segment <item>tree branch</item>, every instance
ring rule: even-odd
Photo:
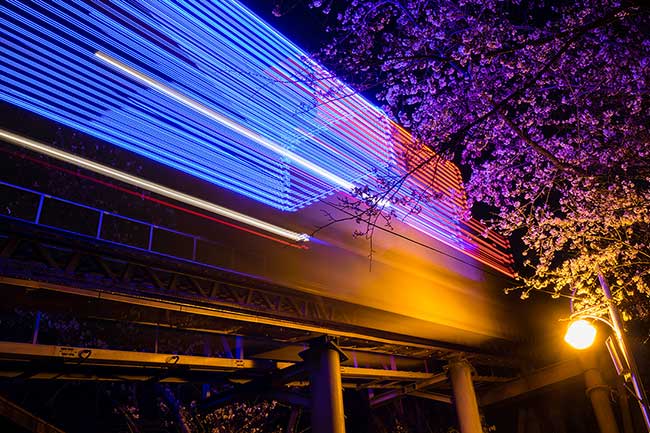
[[[568,164],[560,160],[553,154],[531,138],[516,124],[504,113],[502,109],[498,109],[497,113],[501,119],[505,122],[516,135],[537,153],[545,158],[560,170],[581,176],[585,176],[586,172],[580,168],[570,164]]]

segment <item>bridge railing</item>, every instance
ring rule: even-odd
[[[204,265],[225,266],[231,265],[235,255],[231,248],[200,236],[176,230],[62,198],[0,180],[0,214],[6,218],[29,222],[39,226],[58,230],[144,251],[155,253]]]

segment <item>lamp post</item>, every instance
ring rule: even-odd
[[[608,325],[614,333],[616,344],[607,344],[610,354],[619,374],[623,371],[624,379],[630,383],[632,387],[631,391],[635,397],[639,405],[646,429],[650,433],[650,409],[648,405],[648,399],[639,375],[637,366],[632,353],[629,349],[623,330],[619,312],[613,300],[610,288],[600,270],[598,274],[599,281],[607,306],[608,319],[596,315],[584,314],[577,314],[575,318],[580,319],[572,322],[564,339],[575,348],[584,349],[590,346],[595,337],[595,328],[584,319],[592,319],[600,321]],[[616,349],[620,350],[623,360],[619,359]]]

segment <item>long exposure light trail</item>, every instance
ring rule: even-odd
[[[296,163],[310,171],[349,191],[355,189],[353,184],[284,148],[261,135],[227,117],[222,115],[206,106],[169,87],[109,56],[101,52],[96,52],[95,55],[99,58],[124,72],[130,76],[202,114],[239,133],[278,154]]]
[[[161,185],[77,156],[0,128],[0,138],[19,146],[77,166],[102,175],[157,194],[216,214],[283,237],[298,242],[304,242],[309,241],[309,235],[302,233],[297,233],[215,204]]]
[[[196,210],[189,207],[158,198],[152,195],[143,195],[142,192],[135,189],[131,189],[103,179],[84,173],[79,170],[75,170],[41,159],[16,150],[11,150],[0,147],[0,152],[25,160],[43,167],[49,170],[55,170],[65,174],[89,181],[128,195],[166,207],[223,225],[227,227],[269,240],[289,247],[301,249],[309,249],[308,243],[304,242],[297,243],[285,238],[278,237],[235,222],[227,221],[210,213]]]
[[[429,157],[426,145],[417,146],[412,135],[236,0],[202,2],[115,0],[108,2],[25,0],[0,1],[0,100],[35,113],[126,150],[284,212],[297,212],[336,194],[351,194],[362,200],[382,195],[379,186],[385,179],[397,180],[403,186],[391,198],[373,203],[412,228],[508,274],[512,261],[506,240],[489,231],[484,239],[482,226],[475,221],[462,221],[468,208],[459,169],[450,162],[437,159],[414,174],[411,166]]]

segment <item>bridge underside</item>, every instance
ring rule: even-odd
[[[345,325],[345,315],[363,314],[364,307],[299,292],[157,255],[131,251],[127,248],[62,234],[26,223],[3,218],[0,227],[0,283],[3,294],[2,313],[7,319],[18,309],[34,321],[21,331],[24,335],[22,342],[0,342],[0,375],[15,380],[37,379],[220,382],[246,382],[270,374],[282,374],[288,366],[302,362],[299,355],[313,339],[323,335],[333,336],[349,359],[342,364],[343,387],[381,390],[375,405],[406,394],[450,403],[450,387],[443,370],[449,360],[462,355],[472,362],[477,371],[475,382],[480,391],[518,376],[520,363],[507,354],[509,342],[499,341],[483,348],[464,347]],[[36,316],[43,313],[56,317],[72,317],[109,348],[79,347],[77,336],[72,334],[66,342],[48,331],[44,321],[36,322]],[[293,386],[308,385],[303,370],[279,382]],[[170,341],[193,341],[193,351],[177,357],[180,348],[171,346]],[[2,329],[2,335],[16,335],[15,329]]]
[[[0,338],[0,375],[7,384],[29,381],[125,381],[145,383],[194,383],[218,390],[200,402],[206,408],[256,396],[276,400],[297,407],[311,408],[312,378],[300,354],[324,336],[332,338],[347,358],[341,363],[340,376],[342,388],[368,393],[371,408],[408,396],[451,405],[454,390],[447,373],[448,365],[461,358],[471,363],[473,384],[482,404],[491,405],[581,374],[581,369],[574,363],[564,364],[532,378],[520,378],[527,361],[518,355],[519,342],[495,337],[479,345],[464,345],[359,326],[359,317],[381,318],[385,328],[393,322],[421,327],[435,327],[431,322],[286,287],[239,272],[234,272],[164,253],[121,244],[40,223],[31,222],[16,214],[0,216],[0,289],[4,295],[0,310],[3,342]],[[56,323],[65,325],[78,331],[57,332]]]
[[[463,354],[485,366],[501,365],[517,368],[516,363],[506,361],[513,347],[511,342],[496,339],[482,347],[463,346],[355,326],[351,317],[368,313],[381,314],[384,320],[404,321],[399,315],[289,289],[241,275],[227,272],[152,253],[147,254],[125,247],[59,233],[55,230],[40,228],[28,223],[3,218],[0,228],[0,253],[2,272],[0,279],[6,300],[1,307],[8,309],[20,306],[117,322],[133,323],[144,327],[172,329],[225,336],[237,336],[253,340],[260,339],[270,342],[264,348],[282,361],[296,361],[306,341],[325,334],[339,337],[342,348],[360,353],[354,357],[358,363],[386,363],[363,354],[398,357],[388,363],[403,362],[411,368],[431,359],[443,362],[455,355]]]

